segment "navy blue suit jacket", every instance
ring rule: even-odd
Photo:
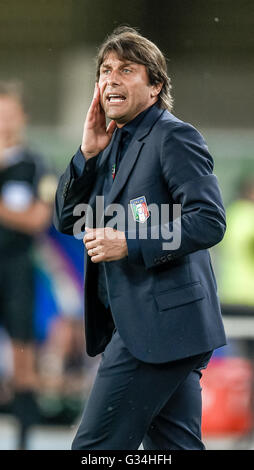
[[[208,249],[219,242],[223,237],[225,230],[225,214],[217,179],[213,172],[213,161],[203,137],[194,127],[178,119],[168,111],[154,106],[141,122],[129,146],[107,198],[107,204],[118,203],[124,206],[126,214],[130,211],[130,201],[144,195],[148,204],[181,204],[181,245],[175,250],[163,250],[164,238],[159,230],[159,238],[152,238],[151,216],[147,219],[148,239],[128,240],[128,229],[126,229],[128,249],[128,258],[105,263],[112,315],[116,326],[126,346],[134,356],[145,362],[160,363],[183,358],[217,348],[226,343],[215,279]],[[94,209],[96,196],[101,194],[111,148],[114,140],[114,135],[109,146],[86,164],[81,176],[75,176],[71,163],[60,180],[56,196],[54,222],[57,229],[64,233],[72,234],[77,217],[73,216],[74,205],[88,202]],[[112,335],[112,325],[108,320],[108,314],[97,293],[98,265],[91,262],[91,258],[87,256],[85,279],[85,324],[87,353],[92,356],[103,352]],[[168,226],[172,229],[172,218],[169,214]],[[92,220],[86,223],[91,226]]]

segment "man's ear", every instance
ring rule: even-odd
[[[159,84],[152,85],[151,90],[151,97],[155,97],[158,96],[161,91],[163,84],[161,83],[157,83]]]

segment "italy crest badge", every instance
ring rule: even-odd
[[[148,219],[150,214],[149,213],[147,204],[145,196],[142,196],[135,199],[130,200],[130,203],[134,219],[137,222],[143,223]]]

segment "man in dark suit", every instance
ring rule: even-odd
[[[97,78],[93,100],[86,117],[82,145],[61,178],[56,195],[55,224],[58,230],[70,234],[77,233],[82,224],[76,221],[83,206],[86,210],[84,241],[87,259],[85,292],[86,351],[92,356],[102,353],[101,363],[72,448],[77,449],[137,449],[142,442],[145,449],[204,449],[201,437],[201,396],[199,380],[202,368],[206,367],[214,349],[225,344],[225,338],[216,286],[208,249],[222,239],[225,229],[225,215],[216,176],[212,174],[213,160],[201,135],[194,127],[183,122],[170,113],[172,105],[170,80],[167,75],[165,58],[156,46],[131,28],[119,28],[102,45],[97,58]],[[173,204],[181,205],[181,214],[175,217]],[[161,213],[166,204],[168,209],[167,221]],[[97,197],[104,196],[102,211]],[[158,218],[154,217],[154,206],[160,210]],[[111,119],[107,128],[105,115]],[[116,212],[122,216],[114,218]]]

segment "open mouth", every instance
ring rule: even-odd
[[[111,103],[117,103],[122,102],[126,100],[126,97],[124,95],[118,94],[111,94],[111,93],[107,95],[107,101]]]

